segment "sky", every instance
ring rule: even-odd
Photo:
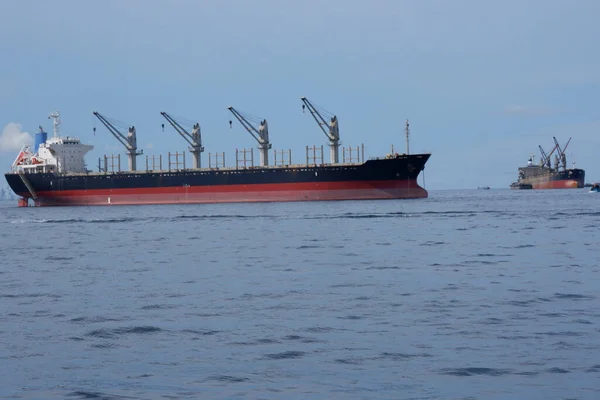
[[[600,181],[600,163],[595,161],[600,145],[600,53],[596,42],[600,34],[600,2],[596,0],[508,0],[503,1],[447,0],[301,0],[105,0],[101,2],[4,0],[0,2],[0,170],[8,172],[21,144],[31,139],[40,125],[51,135],[53,126],[48,116],[54,109],[61,112],[60,134],[74,136],[95,147],[86,157],[88,168],[97,169],[97,159],[105,154],[124,154],[124,149],[93,114],[93,110],[122,123],[124,135],[131,124],[136,127],[138,146],[145,154],[138,158],[138,167],[145,167],[145,156],[187,150],[187,143],[163,120],[160,111],[200,123],[203,142],[202,166],[208,166],[208,153],[225,152],[227,166],[235,162],[235,149],[256,148],[257,143],[226,108],[230,106],[243,113],[267,119],[273,150],[292,150],[293,163],[305,162],[305,145],[327,145],[327,139],[308,112],[302,113],[300,96],[338,116],[342,147],[365,145],[365,158],[383,156],[392,149],[405,151],[404,120],[410,119],[410,153],[432,153],[424,173],[426,189],[466,189],[484,186],[507,188],[532,153],[539,160],[539,145],[550,152],[555,136],[562,146],[572,137],[566,152],[568,164],[586,170],[586,182]]]

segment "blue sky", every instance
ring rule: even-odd
[[[595,161],[600,145],[600,115],[598,109],[600,58],[596,39],[600,36],[600,2],[593,0],[533,0],[529,1],[433,0],[314,1],[250,0],[191,1],[185,0],[105,0],[101,2],[4,0],[0,4],[0,133],[5,132],[0,142],[0,168],[7,172],[17,152],[6,147],[8,135],[19,127],[32,135],[41,124],[51,133],[50,111],[59,109],[62,117],[61,133],[76,136],[96,147],[87,157],[88,167],[95,167],[99,156],[123,151],[118,143],[92,114],[93,110],[136,127],[139,147],[150,156],[187,149],[187,144],[172,129],[161,130],[161,110],[200,122],[205,149],[202,162],[206,166],[209,152],[225,152],[230,165],[236,148],[257,147],[254,140],[231,115],[227,106],[267,119],[273,149],[292,149],[293,162],[304,161],[304,145],[326,145],[326,139],[308,113],[302,114],[300,96],[338,115],[342,143],[347,146],[365,145],[367,158],[389,153],[391,143],[404,150],[404,120],[411,121],[411,152],[432,152],[426,171],[427,189],[473,188],[484,185],[506,189],[532,152],[539,158],[538,144],[550,151],[554,135],[563,144],[571,137],[567,160],[586,170],[587,181],[600,180],[600,164]],[[138,166],[146,164],[140,156]]]

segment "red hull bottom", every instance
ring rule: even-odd
[[[531,184],[533,189],[574,189],[579,188],[584,186],[579,185],[577,180],[557,180],[555,181],[550,181]]]
[[[35,206],[141,205],[158,204],[192,204],[215,203],[256,202],[324,201],[349,200],[404,199],[427,198],[429,194],[412,179],[402,181],[377,181],[271,184],[241,185],[230,185],[207,187],[174,187],[100,190],[66,191],[38,192],[35,201]]]

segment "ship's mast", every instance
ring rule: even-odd
[[[410,120],[406,119],[405,127],[406,145],[406,154],[409,155],[409,137],[410,133],[409,126],[409,121]]]
[[[53,119],[53,137],[56,138],[58,137],[59,126],[61,122],[60,119],[60,115],[59,111],[55,111],[49,115],[47,119]]]

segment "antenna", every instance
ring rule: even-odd
[[[406,119],[405,131],[406,139],[406,154],[409,155],[409,137],[410,133],[409,126],[409,121],[410,120]]]
[[[53,137],[56,138],[58,137],[58,128],[61,122],[60,119],[60,113],[57,111],[55,111],[49,115],[48,118],[49,119],[53,119]]]

